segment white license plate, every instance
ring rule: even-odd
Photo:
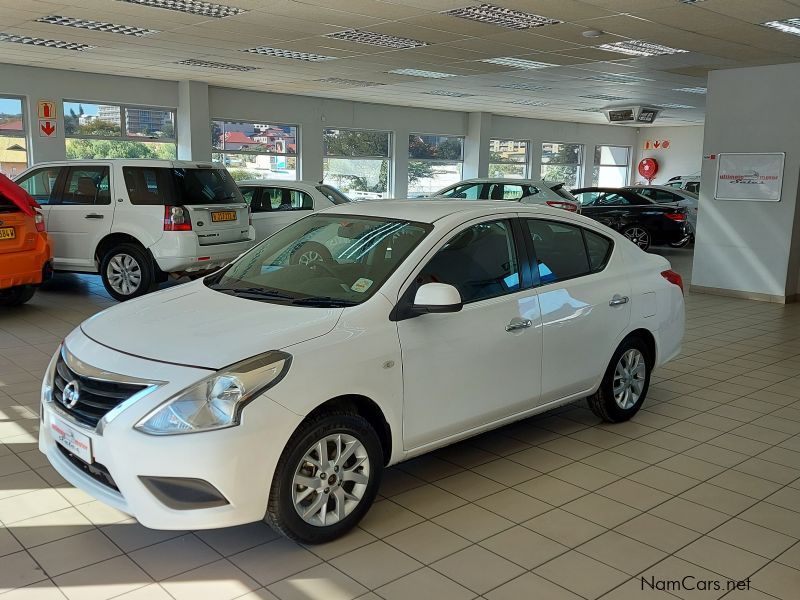
[[[51,424],[51,432],[56,442],[61,445],[83,461],[89,464],[93,462],[92,456],[91,441],[90,437],[77,431],[60,419],[52,417]]]

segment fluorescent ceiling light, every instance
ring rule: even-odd
[[[541,69],[556,66],[556,65],[550,63],[540,62],[518,58],[512,57],[496,57],[498,58],[483,59],[482,62],[522,69]]]
[[[595,99],[607,101],[617,101],[628,100],[628,98],[618,96],[599,94],[592,95],[583,95],[578,97],[590,99]]]
[[[446,90],[433,90],[429,91],[422,92],[422,93],[431,95],[451,97],[467,97],[475,95],[473,94],[465,93]]]
[[[149,29],[132,26],[120,25],[104,22],[53,15],[37,18],[36,22],[46,23],[50,24],[119,34],[138,37],[142,37],[159,33],[159,30]]]
[[[386,85],[382,83],[347,79],[335,77],[326,78],[317,80],[317,82],[326,84],[347,86],[352,87],[369,87],[382,85]]]
[[[599,74],[595,75],[582,76],[578,79],[585,80],[606,82],[622,84],[632,84],[650,81],[654,80],[645,78],[626,75],[608,74]]]
[[[800,18],[788,18],[790,19],[779,20],[762,23],[763,26],[785,33],[791,34],[796,36],[800,36]]]
[[[443,14],[455,17],[462,18],[507,28],[519,30],[562,23],[562,21],[534,14],[488,4],[483,4],[476,6],[470,6],[447,11]]]
[[[707,87],[687,87],[685,88],[674,88],[673,91],[675,91],[696,94],[700,94],[702,95],[707,94]]]
[[[667,55],[690,52],[689,51],[670,47],[641,40],[627,40],[608,44],[603,44],[597,47],[603,50],[634,56],[650,56]]]
[[[402,69],[397,69],[389,71],[388,73],[402,75],[427,78],[440,79],[454,77],[458,77],[455,74],[407,68]]]
[[[549,104],[543,101],[528,99],[520,99],[518,100],[514,100],[510,102],[512,104],[530,106],[544,106]]]
[[[682,104],[670,103],[665,103],[663,104],[656,104],[657,107],[668,109],[693,109],[696,107]]]
[[[76,51],[84,51],[93,49],[95,46],[79,43],[69,42],[57,40],[31,37],[27,36],[5,33],[0,33],[0,42],[7,42],[44,47],[62,49]]]
[[[319,61],[333,60],[337,57],[316,54],[312,53],[294,51],[263,46],[242,50],[245,52],[274,57],[314,62]]]
[[[187,59],[176,62],[176,64],[212,69],[236,71],[250,71],[258,69],[258,67],[208,61],[197,59]]]
[[[358,43],[371,45],[395,49],[405,49],[419,47],[428,45],[428,43],[423,41],[362,30],[351,29],[351,30],[342,31],[326,34],[326,37]]]
[[[502,84],[494,86],[498,88],[511,89],[531,91],[543,91],[552,89],[551,87],[540,85],[525,83],[509,83],[507,84]]]
[[[245,9],[197,0],[116,0],[128,3],[151,7],[159,8],[214,18],[223,18],[240,14],[247,12]]]

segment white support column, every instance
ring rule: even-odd
[[[409,141],[410,129],[395,128],[393,138],[392,161],[391,177],[392,181],[391,188],[392,198],[406,198],[408,194]]]
[[[324,142],[323,137],[323,131],[326,124],[318,120],[313,122],[306,122],[300,125],[300,179],[308,181],[319,182],[323,179]]]
[[[178,159],[182,160],[205,161],[210,161],[212,153],[211,138],[211,118],[209,108],[208,83],[193,81],[180,81],[178,87],[177,130],[178,152]]]
[[[489,160],[489,143],[492,113],[476,112],[468,114],[467,135],[465,141],[463,175],[464,179],[488,176]]]

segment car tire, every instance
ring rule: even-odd
[[[316,242],[310,241],[304,243],[291,253],[290,264],[296,265],[300,264],[306,266],[318,262],[331,262],[333,259],[331,252],[323,244]]]
[[[2,290],[0,290],[0,306],[17,306],[28,302],[35,295],[36,288],[32,286],[27,285],[25,286],[18,286]]]
[[[640,337],[632,336],[624,340],[613,355],[600,386],[596,393],[587,398],[589,407],[595,415],[607,422],[614,423],[627,421],[639,411],[648,392],[653,361],[650,350],[647,345]]]
[[[152,259],[144,248],[136,244],[130,243],[123,243],[112,248],[101,258],[100,271],[103,283],[108,293],[117,300],[125,301],[148,293],[157,287],[155,267]]]
[[[265,521],[281,534],[303,543],[316,544],[330,541],[342,535],[356,525],[368,511],[377,493],[382,475],[384,460],[382,446],[377,434],[368,421],[355,413],[346,411],[332,411],[313,417],[301,425],[288,442],[276,468],[270,491]],[[319,453],[324,440],[327,456],[327,467]],[[304,486],[297,481],[305,481],[316,485]],[[344,456],[344,461],[336,466],[340,456]]]
[[[651,244],[652,237],[649,231],[644,227],[637,225],[632,225],[625,228],[621,231],[622,235],[631,241],[644,251],[648,250]]]

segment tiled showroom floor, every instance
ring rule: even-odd
[[[687,332],[683,356],[656,374],[646,407],[629,424],[601,425],[582,403],[502,429],[388,470],[379,500],[355,533],[328,545],[305,548],[278,537],[263,523],[216,531],[182,532],[148,530],[63,483],[35,447],[40,376],[58,341],[85,317],[112,304],[94,277],[59,277],[26,308],[0,313],[0,574],[0,592],[4,598],[97,600],[107,598],[145,599],[316,598],[443,598],[536,599],[717,598],[726,594],[727,580],[750,580],[750,590],[727,593],[726,599],[800,599],[800,305],[781,306],[702,295],[687,295]],[[679,579],[695,590],[643,591],[640,575],[657,587]],[[677,268],[687,275],[688,253],[675,255]]]

